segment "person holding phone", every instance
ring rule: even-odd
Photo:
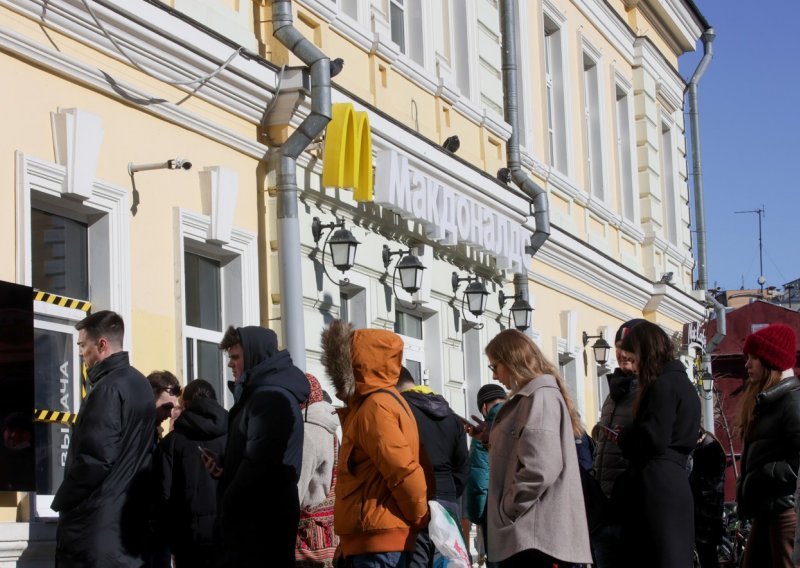
[[[228,413],[217,401],[217,395],[211,383],[201,379],[196,379],[188,384],[182,393],[183,411],[175,421],[173,430],[165,436],[159,445],[154,457],[154,470],[158,484],[156,507],[157,532],[166,537],[168,547],[175,558],[175,568],[189,567],[210,568],[214,561],[213,532],[217,509],[216,504],[217,480],[207,472],[203,462],[203,456],[217,456],[224,452],[227,431]]]
[[[487,545],[486,505],[489,486],[489,450],[478,435],[482,430],[487,434],[498,412],[507,398],[507,393],[502,386],[495,384],[486,384],[479,389],[476,400],[479,411],[483,417],[482,421],[476,420],[477,424],[465,421],[468,431],[473,438],[471,443],[469,455],[469,475],[465,491],[467,515],[471,522],[479,527],[485,556]],[[498,563],[487,561],[486,568],[496,568]]]

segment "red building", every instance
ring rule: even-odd
[[[745,368],[745,357],[742,352],[745,339],[751,333],[772,323],[782,323],[791,327],[800,339],[800,312],[759,300],[728,312],[726,322],[726,336],[712,355],[712,369],[715,380],[716,410],[715,433],[730,457],[732,452],[738,458],[741,451],[741,442],[736,428],[738,411],[747,375]],[[738,460],[735,469],[732,464],[727,470],[725,501],[735,500],[735,485],[738,469]],[[706,331],[706,337],[711,338],[716,333],[717,321],[711,320]],[[795,370],[799,366],[796,359]]]

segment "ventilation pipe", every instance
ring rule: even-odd
[[[326,127],[331,118],[331,87],[329,58],[293,26],[291,0],[272,0],[273,36],[305,64],[309,66],[311,87],[310,113],[298,127],[281,146],[272,150],[269,156],[269,167],[275,174],[277,197],[277,226],[279,246],[279,273],[281,300],[281,327],[285,346],[289,351],[296,366],[305,372],[306,366],[300,239],[298,212],[298,191],[296,172],[296,159]]]
[[[726,313],[724,308],[708,290],[707,255],[702,176],[697,89],[699,81],[705,72],[713,56],[712,43],[716,35],[712,27],[708,27],[701,36],[704,49],[704,53],[687,86],[692,150],[692,174],[694,194],[698,271],[697,289],[703,291],[706,307],[715,311],[717,322],[717,331],[702,355],[702,371],[712,375],[711,354],[725,337],[726,331]],[[703,428],[714,433],[714,403],[712,394],[703,397]]]

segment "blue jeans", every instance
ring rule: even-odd
[[[408,554],[405,552],[385,552],[381,553],[354,555],[347,558],[352,562],[352,568],[406,568]]]

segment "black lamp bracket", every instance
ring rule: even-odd
[[[338,282],[332,278],[329,273],[325,261],[325,257],[328,246],[328,242],[332,234],[334,228],[344,228],[344,220],[337,220],[334,222],[323,224],[318,217],[314,217],[312,221],[312,233],[315,243],[318,243],[323,230],[329,230],[322,248],[322,254],[321,263],[326,277],[334,284],[339,287],[350,283],[349,278],[340,278]]]
[[[454,294],[458,291],[459,286],[461,282],[466,282],[468,286],[472,281],[478,281],[478,276],[473,276],[459,277],[459,273],[454,271],[451,278],[451,282]],[[462,293],[461,302],[461,307],[460,309],[463,321],[467,322],[471,325],[472,329],[479,330],[484,327],[484,323],[475,323],[467,319],[464,309],[464,305],[466,301],[466,286]]]

